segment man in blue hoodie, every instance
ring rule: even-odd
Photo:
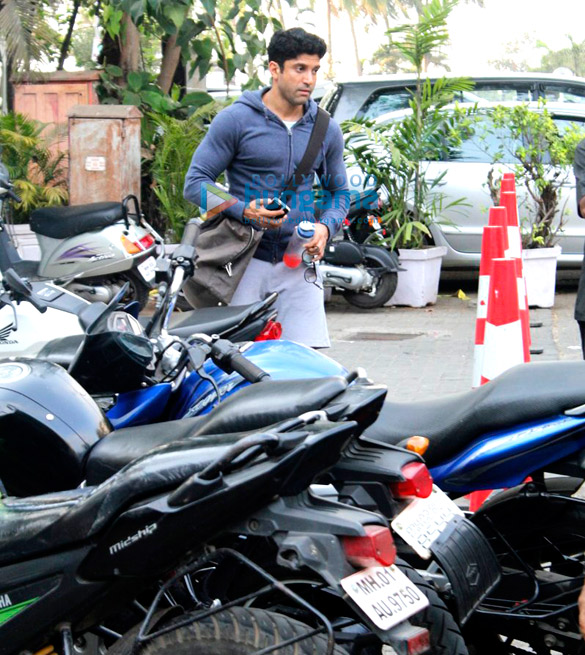
[[[284,337],[312,347],[328,347],[329,341],[320,278],[313,282],[305,265],[290,269],[282,261],[287,244],[296,225],[304,219],[315,223],[315,236],[304,246],[314,262],[322,258],[326,243],[339,229],[349,206],[347,179],[343,158],[343,138],[339,126],[331,119],[322,145],[313,165],[313,172],[318,174],[324,193],[324,200],[320,202],[320,216],[316,218],[312,191],[314,174],[305,176],[291,199],[289,213],[267,209],[268,199],[277,197],[287,185],[306,150],[317,113],[317,106],[310,96],[315,86],[321,59],[327,50],[323,39],[298,28],[276,32],[268,46],[269,68],[273,84],[257,92],[244,92],[241,97],[214,118],[207,134],[195,152],[185,182],[184,197],[201,206],[202,184],[213,184],[224,170],[230,193],[238,202],[225,210],[225,214],[266,231],[232,299],[231,305],[249,304],[274,291],[279,293],[277,307]]]

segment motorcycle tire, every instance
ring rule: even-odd
[[[344,290],[343,295],[347,302],[353,306],[363,309],[372,309],[381,307],[390,300],[396,290],[398,279],[398,273],[395,271],[385,273],[378,278],[373,293],[351,291],[349,290]]]
[[[493,593],[500,603],[505,602],[512,606],[530,597],[531,584],[519,575],[513,576],[514,571],[530,571],[540,580],[544,590],[564,585],[565,593],[563,598],[568,608],[548,619],[528,622],[512,617],[504,622],[478,612],[466,627],[469,632],[470,649],[473,655],[520,655],[525,654],[552,655],[561,651],[565,655],[584,655],[585,647],[579,635],[577,611],[571,604],[575,602],[582,584],[585,547],[585,503],[567,503],[563,498],[572,497],[583,483],[582,479],[566,477],[551,477],[544,480],[545,490],[554,495],[552,499],[544,499],[533,491],[525,495],[521,492],[532,485],[525,484],[501,492],[485,503],[472,519],[489,539],[510,579],[508,588],[503,580]],[[544,598],[539,595],[537,607],[540,614],[546,603],[546,592]],[[520,567],[518,557],[524,565]],[[561,621],[565,627],[560,629]]]
[[[258,651],[307,633],[311,630],[309,626],[283,615],[261,609],[233,607],[183,627],[179,627],[148,642],[136,650],[132,650],[138,629],[133,629],[107,650],[107,655],[171,655],[252,655]],[[325,635],[318,634],[273,651],[279,655],[319,655],[327,652],[327,639]],[[348,655],[342,647],[334,646],[333,655]],[[176,619],[182,622],[185,618],[185,614]]]
[[[410,618],[410,622],[415,625],[426,628],[429,632],[430,636],[431,649],[428,655],[468,655],[468,649],[459,627],[453,616],[433,586],[422,577],[414,568],[404,561],[397,559],[396,563],[401,571],[425,594],[429,601],[429,607]]]
[[[145,308],[149,300],[150,287],[143,279],[140,274],[133,270],[130,270],[123,273],[119,274],[118,279],[123,282],[129,282],[130,286],[127,294],[123,300],[125,303],[135,301],[139,303],[141,312]]]

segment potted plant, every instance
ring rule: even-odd
[[[486,135],[497,135],[497,150],[492,153],[494,163],[501,172],[503,163],[515,174],[518,203],[518,215],[522,237],[523,261],[529,306],[553,307],[556,276],[556,262],[560,252],[560,246],[556,245],[558,235],[564,226],[567,203],[574,202],[574,193],[566,185],[572,173],[572,166],[576,145],[585,137],[585,133],[573,123],[568,123],[565,129],[560,129],[544,100],[539,100],[537,107],[526,104],[511,106],[497,106],[489,111],[481,139],[486,141]],[[494,204],[498,204],[500,181],[494,165],[489,171],[487,183]],[[569,193],[562,194],[564,187]]]
[[[433,177],[428,174],[429,162],[440,160],[445,153],[458,144],[469,123],[470,110],[444,110],[459,93],[473,89],[473,82],[467,78],[439,78],[433,83],[422,75],[427,58],[447,43],[446,20],[455,3],[449,0],[433,0],[423,11],[417,24],[399,26],[388,31],[392,44],[416,71],[416,84],[411,92],[410,109],[390,117],[388,121],[365,122],[347,121],[344,125],[347,138],[347,156],[357,164],[367,178],[374,179],[381,188],[384,210],[381,220],[387,231],[386,243],[393,249],[398,249],[403,270],[399,273],[397,290],[388,304],[423,306],[436,302],[442,257],[447,252],[444,247],[432,247],[431,223],[440,221],[445,210],[464,203],[464,199],[447,202],[441,188],[445,172]]]

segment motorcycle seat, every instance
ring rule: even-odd
[[[200,471],[223,454],[228,447],[243,436],[237,433],[232,438],[219,443],[215,440],[201,441],[195,445],[189,442],[164,448],[133,463],[97,487],[89,487],[47,495],[23,498],[3,498],[0,502],[0,563],[18,561],[37,554],[82,542],[98,532],[122,510],[138,500],[174,489],[190,476]]]
[[[173,313],[170,320],[169,333],[182,338],[187,338],[197,332],[209,335],[214,334],[223,334],[228,330],[246,322],[272,305],[272,302],[259,301],[250,305],[208,307],[185,312]]]
[[[63,239],[87,232],[99,230],[126,218],[126,212],[122,202],[100,202],[82,205],[46,207],[34,210],[31,214],[30,224],[33,231],[38,234],[57,239]]]
[[[431,467],[441,464],[475,441],[495,431],[513,428],[522,424],[555,416],[585,403],[585,361],[572,361],[568,362],[546,362],[523,364],[513,367],[492,381],[476,389],[431,400],[406,403],[386,401],[376,422],[363,433],[370,438],[394,445],[404,445],[409,437],[417,435],[428,437],[430,443],[424,456],[426,463]]]
[[[228,438],[235,433],[247,433],[299,415],[308,411],[320,409],[347,388],[347,381],[342,377],[332,376],[325,378],[302,380],[272,380],[246,387],[222,402],[206,415],[144,426],[124,428],[111,433],[96,443],[88,454],[85,467],[86,483],[93,485],[98,484],[118,471],[124,466],[155,448],[192,437],[203,437],[209,435],[224,435]]]

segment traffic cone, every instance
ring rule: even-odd
[[[508,219],[508,226],[509,246],[506,256],[514,258],[518,260],[517,268],[518,282],[518,289],[521,319],[523,328],[525,361],[530,362],[530,350],[531,340],[529,310],[525,280],[523,270],[521,239],[518,220],[517,201],[515,190],[508,191],[504,189],[514,183],[513,173],[507,173],[502,180],[502,189],[500,195],[500,201],[506,208]]]
[[[472,386],[476,387],[480,386],[483,367],[484,343],[489,298],[490,278],[493,260],[504,256],[507,234],[504,225],[487,225],[483,229],[477,304],[473,373]],[[489,210],[491,216],[493,207]]]
[[[500,188],[500,192],[505,191],[516,191],[515,181],[515,177],[514,173],[504,173],[501,181]]]
[[[515,191],[501,191],[500,196],[500,205],[506,208],[508,221],[508,241],[509,245],[506,257],[521,258],[522,254],[520,231],[518,219],[517,202]]]
[[[481,384],[492,380],[506,370],[518,364],[523,363],[523,336],[519,310],[518,287],[516,272],[516,263],[513,259],[503,258],[493,259],[492,266],[485,333]]]
[[[504,229],[504,251],[507,251],[509,247],[508,236],[508,232],[507,230],[508,226],[507,211],[505,207],[499,206],[493,206],[495,207],[490,207],[488,217],[488,226],[502,226]]]

